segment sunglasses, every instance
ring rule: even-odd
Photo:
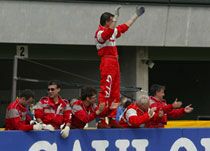
[[[54,91],[56,89],[54,88],[48,88],[48,91]]]

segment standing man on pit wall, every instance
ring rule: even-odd
[[[108,12],[103,13],[100,18],[100,24],[95,34],[96,47],[98,51],[98,54],[101,59],[100,68],[100,77],[101,77],[100,81],[99,104],[102,103],[106,103],[104,111],[102,112],[100,116],[100,120],[98,124],[98,128],[105,128],[112,127],[116,128],[117,127],[121,127],[116,120],[116,114],[120,99],[120,69],[118,61],[118,53],[116,45],[116,39],[118,38],[129,29],[132,25],[145,11],[144,7],[136,7],[135,13],[134,14],[128,21],[123,24],[117,26],[117,23],[121,6],[120,6],[115,9],[115,13],[114,15]],[[109,117],[108,118],[109,123],[106,123],[105,117]]]

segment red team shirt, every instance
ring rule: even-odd
[[[33,130],[33,125],[29,125],[31,118],[27,113],[27,108],[24,106],[20,104],[19,99],[16,99],[14,102],[10,103],[8,107],[7,106],[6,114],[6,118],[5,125],[6,123],[5,129],[8,130],[21,130],[26,131]]]
[[[151,128],[163,128],[166,123],[167,125],[168,117],[173,118],[179,118],[183,116],[185,112],[184,109],[184,108],[177,109],[173,109],[172,104],[167,104],[165,99],[161,100],[161,101],[156,99],[155,97],[151,96],[150,99],[150,107],[153,108],[151,107],[155,107],[157,108],[156,113],[153,119],[149,122],[147,123],[146,127]],[[161,118],[158,117],[158,112],[159,110],[163,110],[164,114],[165,115]]]
[[[84,128],[85,125],[96,118],[96,113],[95,113],[97,106],[96,104],[92,105],[91,105],[88,107],[85,106],[82,100],[76,100],[76,99],[71,102],[72,112],[72,119],[71,128],[80,128],[80,129]]]
[[[36,118],[40,118],[43,122],[43,123],[47,124],[51,124],[55,129],[59,129],[61,124],[66,123],[71,123],[71,109],[69,105],[67,100],[65,100],[60,97],[59,98],[58,102],[56,105],[52,98],[47,97],[43,97],[36,105],[35,110],[35,116]]]
[[[135,128],[144,127],[145,123],[147,123],[150,119],[148,112],[145,112],[138,107],[134,102],[133,104],[129,105],[125,110],[121,118],[120,119],[120,125],[121,125],[125,128]]]

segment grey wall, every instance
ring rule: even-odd
[[[23,43],[37,43],[60,44],[71,44],[90,45],[94,45],[94,33],[98,25],[101,13],[108,11],[112,12],[116,6],[115,4],[93,4],[83,3],[41,2],[19,1],[0,1],[0,42]],[[189,7],[163,6],[157,5],[159,6],[145,5],[146,13],[134,25],[124,37],[119,40],[119,45],[138,46],[192,46],[205,47],[210,46],[210,20],[209,15],[210,11],[210,7],[195,7],[187,6]],[[135,5],[123,5],[121,11],[119,23],[125,22],[130,17],[134,10]]]

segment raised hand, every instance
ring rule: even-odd
[[[180,101],[176,101],[179,99],[176,98],[172,105],[173,108],[176,109],[181,107],[182,106],[182,102]]]
[[[191,108],[192,104],[189,105],[184,108],[185,113],[191,113],[193,111],[193,107],[192,106]]]
[[[120,5],[116,7],[115,10],[115,16],[119,16],[119,10],[121,9],[121,5]]]
[[[144,14],[145,10],[145,8],[140,6],[137,6],[136,9],[136,15],[138,16],[142,16],[140,15]]]
[[[150,109],[149,107],[148,112],[149,116],[151,119],[154,115],[157,108],[155,107],[154,107]]]
[[[158,115],[161,119],[164,115],[164,114],[163,110],[159,110]]]

